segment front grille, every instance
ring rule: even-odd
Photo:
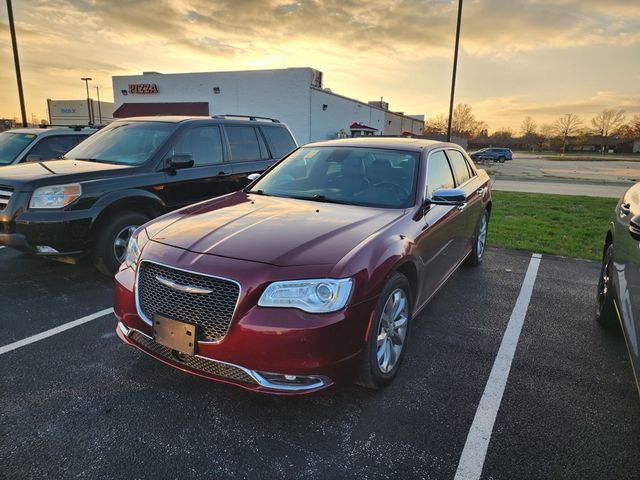
[[[143,314],[151,322],[156,314],[197,325],[200,339],[208,341],[218,341],[224,337],[229,327],[241,289],[237,283],[227,280],[183,271],[149,262],[141,262],[138,274],[138,301]],[[210,294],[188,293],[176,290],[159,282],[157,277],[173,282],[179,285],[211,290]]]
[[[6,209],[10,199],[13,194],[13,188],[0,185],[0,211],[4,210]]]
[[[201,357],[182,354],[178,357],[174,356],[171,349],[156,342],[147,336],[142,334],[133,329],[129,337],[135,341],[154,353],[165,358],[182,364],[189,368],[214,376],[231,379],[237,381],[256,384],[256,382],[252,377],[240,368],[224,363]]]

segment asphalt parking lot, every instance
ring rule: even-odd
[[[374,479],[395,478],[454,479],[505,332],[531,261],[531,254],[492,249],[479,269],[465,267],[455,274],[413,324],[407,358],[395,382],[385,390],[373,392],[346,385],[318,395],[294,398],[268,397],[181,374],[120,343],[114,334],[115,318],[110,314],[0,355],[0,478],[243,478]],[[640,403],[622,335],[602,332],[594,323],[592,312],[599,264],[543,255],[484,460],[482,479],[639,478],[640,466]],[[87,265],[73,266],[48,262],[0,248],[0,348],[111,306],[111,283]]]

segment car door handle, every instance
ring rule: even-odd
[[[483,195],[485,191],[485,187],[482,187],[478,189],[477,188],[476,192],[478,196],[479,196]]]
[[[466,206],[466,203],[462,203],[464,204],[459,205],[456,207],[458,211],[462,212],[462,210],[463,212]]]

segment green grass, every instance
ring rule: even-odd
[[[513,249],[596,260],[600,261],[607,227],[617,203],[617,199],[580,196],[553,195],[494,191],[488,241],[489,245]]]

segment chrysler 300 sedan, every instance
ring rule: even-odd
[[[163,363],[190,374],[262,392],[296,395],[320,390],[337,383],[355,381],[364,386],[380,389],[397,375],[410,335],[412,321],[462,263],[478,264],[482,261],[491,209],[489,176],[476,168],[458,145],[414,139],[363,138],[313,143],[297,149],[241,191],[187,207],[157,219],[136,230],[129,243],[126,258],[115,278],[117,329],[120,339]]]

